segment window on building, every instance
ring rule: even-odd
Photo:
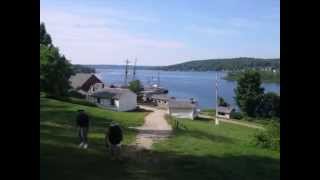
[[[97,103],[101,104],[99,103],[101,103],[101,99],[99,98],[97,98]]]

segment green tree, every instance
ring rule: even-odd
[[[219,97],[218,100],[218,105],[221,106],[226,107],[230,105],[223,99],[225,98]]]
[[[40,49],[40,86],[41,90],[42,90],[53,96],[59,97],[64,96],[66,95],[69,88],[70,88],[69,81],[70,76],[73,74],[71,67],[71,65],[67,59],[63,56],[60,55],[58,48],[54,47],[41,46]]]
[[[40,26],[40,91],[44,91],[49,95],[56,97],[66,96],[69,88],[70,88],[69,81],[70,77],[73,73],[71,65],[65,57],[59,53],[59,49],[52,44],[50,35],[46,31],[44,23],[41,23]]]
[[[139,80],[133,80],[135,81],[131,81],[129,84],[129,89],[134,92],[138,94],[141,90],[142,88],[142,86]]]
[[[52,45],[52,42],[51,37],[47,32],[45,26],[45,24],[44,23],[40,23],[40,46],[41,44],[47,46]]]
[[[264,90],[261,86],[261,82],[260,75],[257,71],[247,70],[240,76],[238,81],[237,82],[237,86],[235,90],[235,99],[237,104],[241,110],[243,112],[247,115],[253,118],[256,114],[256,110],[259,104],[260,99],[262,96],[264,92]]]
[[[261,97],[259,106],[257,108],[257,116],[263,117],[267,118],[276,117],[280,118],[280,96],[275,93],[271,92],[268,92]]]

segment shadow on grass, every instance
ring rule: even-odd
[[[202,121],[207,122],[211,122],[215,119],[211,118],[208,118],[198,117],[193,120],[198,121]]]
[[[41,151],[46,151],[40,157],[40,173],[41,179],[57,179],[61,180],[68,179],[75,179],[79,180],[92,179],[112,179],[116,180],[129,179],[136,180],[134,179],[179,180],[211,179],[220,180],[254,180],[259,179],[261,180],[280,179],[280,164],[279,160],[266,157],[243,155],[236,156],[234,155],[226,155],[222,157],[212,156],[207,155],[199,156],[178,154],[175,152],[158,152],[143,150],[145,151],[132,151],[132,147],[128,146],[123,146],[123,159],[120,161],[111,161],[109,154],[102,150],[97,153],[93,153],[79,149],[70,147],[60,147],[48,144],[41,144]]]
[[[231,138],[230,138],[223,136],[216,135],[207,133],[202,131],[192,129],[182,130],[178,129],[176,130],[175,131],[175,135],[178,136],[187,136],[200,139],[207,139],[211,141],[225,143],[234,143],[234,140]]]
[[[153,112],[151,110],[147,110],[142,108],[136,108],[135,110],[127,111],[128,112]]]

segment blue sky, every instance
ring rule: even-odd
[[[178,63],[190,60],[213,58],[247,57],[276,58],[280,56],[280,0],[198,0],[101,0],[41,0],[40,21],[46,24],[47,30],[52,36],[54,44],[59,47],[61,52],[73,63],[82,64],[123,64],[126,59],[133,61],[137,57],[139,65],[166,65]]]

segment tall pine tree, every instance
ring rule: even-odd
[[[69,81],[70,76],[73,74],[71,64],[64,56],[60,54],[59,49],[52,44],[51,37],[47,32],[44,23],[41,23],[40,26],[40,90],[45,92],[51,96],[57,97],[61,97],[66,96],[69,88],[70,88]]]

